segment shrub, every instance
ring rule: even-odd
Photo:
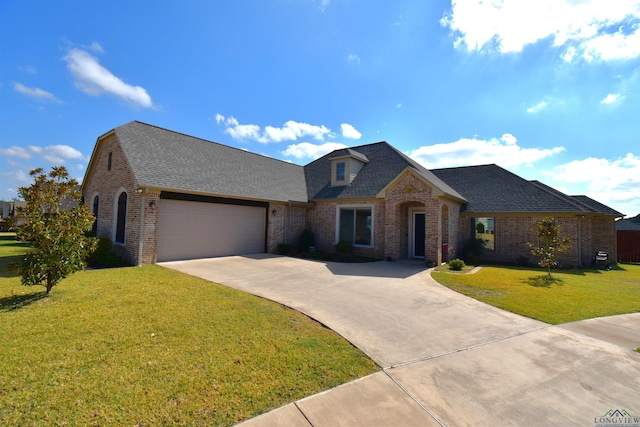
[[[283,243],[279,243],[276,248],[276,250],[279,255],[283,255],[286,256],[291,254],[292,252],[292,246],[288,244]]]
[[[461,271],[465,265],[464,261],[460,259],[457,259],[450,261],[448,264],[450,270],[457,271]]]
[[[93,238],[86,237],[84,233],[90,228],[95,219],[93,214],[85,204],[80,203],[81,197],[77,181],[71,177],[64,166],[54,166],[48,174],[41,168],[32,169],[29,174],[35,181],[28,187],[20,187],[17,192],[26,202],[26,206],[17,209],[19,217],[24,218],[25,223],[17,227],[17,237],[30,242],[33,249],[24,255],[22,262],[17,265],[16,269],[21,278],[21,283],[26,286],[40,285],[45,287],[47,296],[53,287],[70,275],[85,268],[88,255],[94,250],[96,242]]]
[[[311,230],[305,229],[299,238],[298,243],[299,250],[302,252],[308,252],[310,247],[315,246],[315,236]]]
[[[470,239],[466,246],[463,249],[463,260],[469,265],[475,265],[479,264],[482,260],[482,252],[485,245],[485,240],[478,238]]]
[[[335,250],[338,254],[345,255],[352,255],[353,253],[353,246],[351,242],[349,241],[340,241],[335,246]]]
[[[127,265],[122,258],[116,255],[112,251],[112,241],[107,237],[99,237],[97,246],[94,252],[88,257],[88,265],[94,268],[102,268],[121,267]]]

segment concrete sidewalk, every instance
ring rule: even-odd
[[[323,323],[346,338],[383,367],[381,372],[301,400],[245,422],[243,426],[289,425],[293,426],[416,425],[593,425],[594,418],[613,408],[625,409],[632,414],[640,414],[640,354],[630,350],[640,328],[639,314],[600,319],[559,326],[552,326],[500,310],[466,297],[437,284],[423,267],[399,263],[345,264],[323,263],[265,255],[252,257],[235,257],[166,263],[162,265],[264,297],[294,308]]]

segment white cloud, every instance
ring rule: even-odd
[[[5,172],[2,175],[11,182],[15,182],[19,183],[28,184],[32,183],[33,181],[29,174],[21,170]]]
[[[289,145],[286,150],[280,152],[285,156],[300,159],[307,158],[316,159],[326,154],[338,149],[347,148],[344,144],[333,142],[327,142],[323,144],[317,145],[307,142],[303,142],[298,144]]]
[[[616,94],[610,93],[603,99],[602,99],[600,103],[603,104],[609,105],[622,100],[625,97],[620,94]]]
[[[235,140],[253,139],[255,140],[260,138],[260,126],[251,124],[249,125],[240,125],[237,119],[232,116],[227,118],[219,113],[216,116],[216,122],[224,127],[224,133],[228,134]]]
[[[11,147],[4,149],[0,149],[0,154],[4,155],[5,156],[18,158],[25,159],[30,159],[32,156],[27,150],[22,147],[16,146],[11,146]]]
[[[362,135],[360,132],[355,129],[352,125],[347,123],[342,123],[341,126],[342,136],[346,138],[355,139],[360,139]]]
[[[34,146],[29,146],[29,151],[39,155],[43,159],[53,164],[63,164],[66,160],[77,159],[83,159],[82,153],[74,148],[67,145],[52,145],[44,147]]]
[[[289,120],[281,127],[266,126],[263,130],[257,125],[252,124],[244,125],[240,124],[234,116],[226,117],[218,113],[215,117],[217,123],[224,127],[224,133],[228,134],[234,139],[244,140],[249,139],[264,143],[290,141],[305,137],[311,137],[317,140],[323,140],[325,136],[331,132],[325,125],[319,126]]]
[[[516,137],[508,133],[499,138],[484,140],[473,138],[463,138],[454,142],[420,147],[407,153],[412,158],[428,168],[437,168],[450,167],[473,164],[489,164],[494,163],[504,167],[514,167],[533,164],[532,163],[563,151],[564,147],[556,147],[548,149],[530,148],[523,148],[518,145]]]
[[[68,68],[76,79],[75,84],[77,88],[86,93],[93,96],[97,96],[106,93],[116,96],[136,106],[147,108],[155,108],[151,98],[147,92],[143,87],[130,85],[114,75],[109,70],[102,66],[96,58],[85,51],[78,49],[73,49],[63,58],[66,60]]]
[[[534,114],[546,108],[549,104],[547,101],[542,101],[537,104],[527,109],[527,112],[533,114]]]
[[[582,47],[584,51],[583,56],[586,60],[590,62],[597,58],[604,60],[621,60],[635,58],[640,56],[640,26],[638,26],[633,33],[626,35],[621,30],[612,34],[603,34],[583,42]]]
[[[355,54],[349,54],[347,58],[348,62],[353,62],[358,64],[359,65],[361,61],[359,56]]]
[[[568,46],[562,58],[567,61],[572,61],[579,52],[587,60],[598,58],[603,60],[635,58],[640,55],[640,0],[502,0],[498,1],[470,0],[452,0],[452,11],[441,20],[441,25],[451,29],[456,38],[454,45],[472,51],[496,50],[501,53],[519,52],[527,45],[536,43],[544,39],[550,39],[555,47]]]
[[[89,47],[89,49],[93,50],[95,52],[100,53],[104,53],[104,49],[103,48],[98,42],[94,41]]]
[[[14,90],[23,94],[31,98],[52,101],[58,103],[63,103],[56,96],[49,92],[39,88],[31,88],[24,85],[18,82],[14,82]]]
[[[265,127],[262,138],[258,139],[259,142],[267,143],[270,142],[278,142],[292,140],[296,140],[305,136],[309,136],[317,140],[322,140],[326,134],[327,134],[331,131],[324,126],[317,126],[306,123],[295,122],[290,120],[285,123],[283,127],[277,128],[270,126]]]
[[[586,159],[573,161],[563,165],[557,166],[551,171],[546,173],[555,181],[572,184],[578,183],[587,184],[587,196],[611,206],[619,206],[615,209],[631,209],[626,214],[640,213],[640,206],[638,202],[640,198],[640,157],[629,152],[625,157],[613,160],[591,157]]]
[[[37,69],[33,66],[30,65],[26,66],[19,66],[18,69],[27,73],[32,74],[37,74]]]

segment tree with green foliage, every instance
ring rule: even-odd
[[[40,167],[29,172],[35,181],[28,187],[20,187],[18,193],[27,202],[25,207],[19,209],[18,215],[27,221],[16,229],[18,238],[28,241],[33,249],[26,254],[22,263],[16,265],[23,285],[28,286],[42,285],[46,287],[46,294],[63,279],[86,266],[86,259],[96,246],[96,238],[87,237],[86,232],[91,229],[95,217],[85,204],[80,203],[81,197],[77,181],[70,177],[64,166],[56,166],[47,174]]]
[[[527,242],[527,244],[531,249],[532,255],[538,259],[538,265],[548,270],[548,277],[552,277],[551,268],[557,266],[557,254],[569,251],[571,247],[569,239],[560,237],[560,226],[552,217],[546,217],[535,222],[534,228],[534,232],[538,239],[538,243]]]

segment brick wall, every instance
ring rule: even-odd
[[[579,218],[575,215],[556,215],[554,217],[560,226],[560,236],[569,238],[571,248],[569,252],[558,255],[558,262],[560,267],[566,268],[582,266],[589,267],[596,251],[603,250],[608,252],[612,260],[616,260],[615,225],[613,219],[605,217],[591,217]],[[535,222],[542,219],[545,215],[521,215],[515,216],[495,215],[495,251],[485,250],[483,256],[486,261],[497,262],[516,263],[522,258],[526,258],[531,265],[538,262],[532,255],[526,242],[536,242],[537,238],[534,231]],[[471,216],[465,214],[460,221],[463,239],[462,246],[465,240],[472,236],[471,223]]]
[[[307,215],[308,207],[294,206],[288,206],[286,210],[286,218],[284,230],[285,235],[284,242],[290,245],[297,246],[299,238],[307,227]]]
[[[93,209],[93,202],[95,195],[99,196],[98,222],[97,235],[108,237],[113,241],[115,236],[115,226],[118,198],[122,191],[127,192],[127,208],[125,230],[125,244],[112,244],[113,251],[130,264],[138,264],[141,203],[142,195],[134,191],[135,179],[118,144],[117,137],[113,135],[99,142],[98,149],[95,155],[91,173],[83,184],[83,195],[88,206]],[[153,221],[153,213],[149,211],[149,221]],[[111,163],[111,168],[109,171],[109,163]]]
[[[336,241],[336,219],[338,206],[372,206],[373,222],[373,247],[354,247],[354,255],[376,258],[383,258],[384,254],[385,234],[385,212],[384,203],[381,199],[354,203],[348,202],[341,203],[333,202],[319,202],[311,209],[307,212],[308,227],[315,235],[317,249],[326,252],[334,252]]]

